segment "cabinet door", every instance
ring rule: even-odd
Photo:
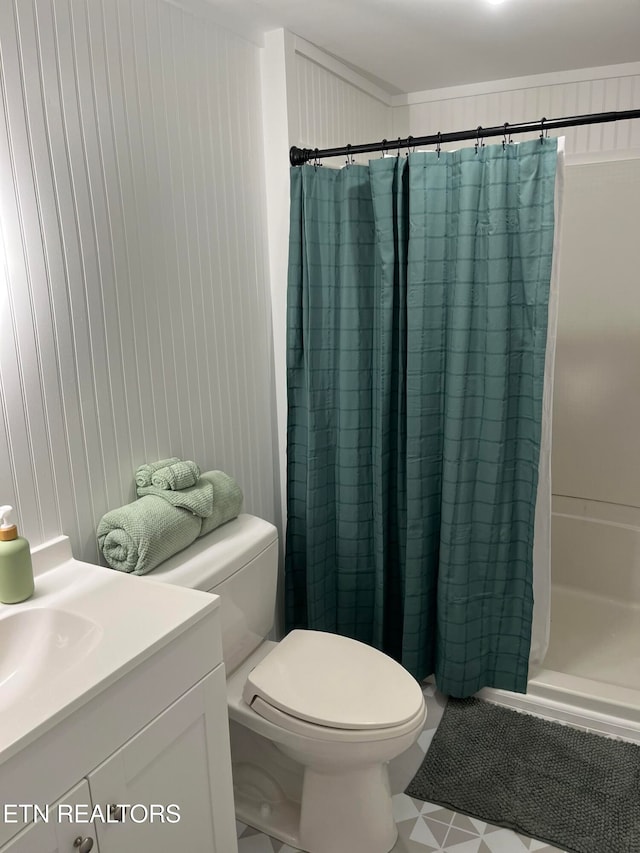
[[[95,835],[95,826],[91,822],[91,814],[92,810],[88,782],[83,780],[57,802],[45,810],[40,808],[45,817],[29,825],[0,849],[0,853],[56,853],[79,853],[80,849],[94,853],[99,853]]]
[[[101,853],[139,853],[144,850],[159,853],[174,853],[181,850],[201,850],[210,853],[236,853],[237,849],[231,771],[224,667],[220,665],[88,776],[93,803],[111,811],[110,820],[96,824]],[[121,816],[113,811],[113,806],[122,806]]]

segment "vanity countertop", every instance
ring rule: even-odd
[[[32,598],[20,604],[0,605],[0,765],[71,714],[218,608],[220,598],[211,594],[152,581],[140,583],[137,577],[74,559],[67,536],[61,536],[32,551],[36,590]]]

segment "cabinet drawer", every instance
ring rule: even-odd
[[[83,780],[53,804],[46,807],[40,806],[37,820],[29,825],[10,841],[0,848],[0,853],[56,853],[78,853],[79,846],[74,847],[74,840],[82,839],[85,849],[90,848],[93,853],[100,853],[96,842],[95,825],[91,823],[91,814],[92,808],[88,780]],[[13,810],[9,809],[9,814],[13,815]]]

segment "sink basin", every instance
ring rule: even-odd
[[[2,766],[13,759],[17,753],[53,729],[195,625],[209,612],[219,607],[217,597],[195,590],[172,587],[153,581],[142,583],[139,578],[74,559],[68,537],[61,536],[32,550],[35,585],[34,595],[24,602],[10,605],[0,604],[0,784]],[[0,849],[2,845],[2,823],[0,819]]]
[[[99,642],[103,632],[99,624],[77,614],[58,609],[43,607],[33,607],[0,619],[0,712],[15,704],[18,699],[25,698],[46,685],[48,690],[55,685],[56,675],[73,668],[87,657]]]

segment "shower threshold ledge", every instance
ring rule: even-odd
[[[526,695],[493,688],[485,688],[477,693],[478,697],[494,703],[607,736],[618,738],[640,744],[640,690],[634,689],[547,669],[540,669],[529,680]]]

